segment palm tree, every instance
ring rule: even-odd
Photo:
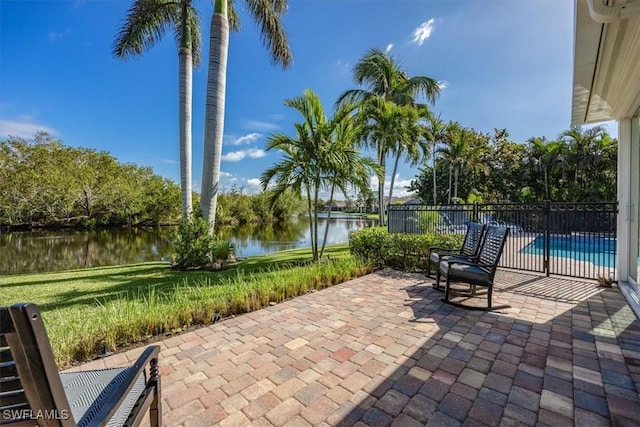
[[[395,146],[391,147],[390,152],[395,155],[395,161],[391,177],[388,202],[389,206],[392,201],[393,190],[395,183],[395,179],[400,158],[404,156],[411,166],[417,165],[422,156],[428,151],[427,142],[424,138],[425,130],[426,126],[420,121],[431,118],[431,113],[426,106],[415,106],[407,105],[402,107],[403,117],[399,125],[400,129],[399,137],[395,142]]]
[[[359,187],[368,186],[370,173],[369,166],[373,164],[370,160],[363,159],[353,143],[360,134],[353,126],[348,106],[339,109],[333,118],[327,119],[320,100],[312,90],[305,90],[303,96],[287,99],[285,105],[298,110],[304,119],[303,123],[295,123],[296,137],[291,137],[283,133],[277,133],[269,136],[267,150],[278,149],[284,153],[282,160],[265,171],[261,177],[261,183],[265,190],[273,180],[272,204],[287,190],[292,189],[298,193],[306,193],[313,259],[318,260],[322,254],[318,249],[318,213],[320,201],[319,194],[322,189],[329,189],[331,193],[331,206],[334,191],[338,189],[345,192],[348,184],[354,184]]]
[[[603,141],[608,135],[603,125],[588,128],[583,128],[579,126],[575,126],[564,132],[560,136],[560,140],[567,143],[570,154],[574,159],[571,163],[574,165],[574,182],[575,190],[579,192],[582,199],[587,196],[589,182],[594,176],[602,156],[601,148]]]
[[[439,144],[440,144],[445,140],[447,129],[447,127],[439,117],[434,119],[433,115],[429,121],[429,126],[425,130],[425,138],[431,143],[432,153],[431,153],[433,168],[432,172],[433,184],[433,204],[437,204],[437,184],[436,161],[436,156]]]
[[[376,162],[369,158],[361,158],[358,147],[361,134],[361,130],[351,114],[355,108],[349,104],[343,104],[334,114],[329,123],[329,128],[331,135],[328,141],[330,155],[325,158],[326,181],[330,189],[329,206],[333,205],[335,191],[339,189],[344,197],[348,197],[348,186],[354,187],[357,192],[367,191],[370,187],[370,177],[372,172],[377,173],[380,180],[379,167]],[[322,246],[319,255],[319,259],[323,257],[326,244],[332,211],[329,209],[325,227]]]
[[[239,30],[239,22],[232,0],[214,0],[214,8],[211,21],[209,61],[205,113],[205,123],[201,202],[201,211],[204,218],[210,223],[212,233],[214,229],[219,181],[224,119],[228,46],[229,30]],[[285,68],[290,65],[292,58],[286,35],[281,20],[281,15],[285,13],[287,8],[287,0],[245,0],[248,11],[260,29],[263,43],[269,49],[273,61],[280,64]]]
[[[395,147],[398,136],[402,131],[403,123],[406,113],[406,109],[395,104],[380,97],[370,97],[364,102],[360,108],[358,120],[362,123],[361,127],[362,131],[363,145],[376,150],[379,169],[382,177],[378,180],[378,218],[380,227],[385,225],[384,180],[386,173],[386,158],[389,152]]]
[[[348,90],[339,96],[336,105],[344,103],[352,103],[362,108],[371,100],[378,97],[387,102],[402,106],[407,105],[416,106],[415,98],[423,95],[429,103],[434,103],[439,95],[441,87],[435,79],[424,76],[409,77],[406,72],[395,60],[392,55],[377,48],[372,48],[355,64],[353,72],[354,81],[365,88]],[[384,138],[386,147],[376,147],[380,167],[384,172],[387,153],[395,145]],[[384,176],[378,187],[379,218],[380,225],[384,225],[384,197],[383,192]],[[379,104],[379,101],[374,101],[374,104]],[[399,114],[398,119],[403,115]]]
[[[544,200],[550,200],[551,194],[549,180],[554,164],[558,162],[558,156],[561,155],[562,147],[562,143],[557,141],[549,141],[544,137],[532,137],[527,142],[529,145],[530,156],[529,161],[532,164],[535,171],[543,174],[544,196]],[[563,162],[565,158],[561,157],[559,161]]]
[[[122,59],[143,54],[161,40],[167,30],[172,30],[179,46],[178,54],[179,58],[179,132],[180,162],[182,197],[182,220],[188,220],[192,211],[191,143],[192,139],[192,66],[200,64],[200,55],[201,39],[199,25],[199,17],[196,10],[192,7],[191,0],[135,0],[127,13],[127,17],[117,35],[112,51],[115,56]]]
[[[387,101],[393,102],[399,105],[414,104],[416,97],[421,95],[426,97],[430,103],[434,103],[439,95],[441,88],[437,81],[430,77],[422,76],[408,77],[405,70],[399,65],[391,55],[377,48],[371,48],[354,66],[353,76],[356,84],[364,86],[364,89],[351,89],[340,95],[336,104],[340,104],[344,102],[359,104],[372,96],[381,96]]]
[[[460,142],[464,142],[459,140],[457,145],[455,142],[456,136],[463,130],[459,123],[450,121],[446,127],[446,132],[443,140],[444,144],[437,149],[437,153],[448,165],[448,179],[447,204],[451,204],[454,169],[455,165],[463,158],[464,148]]]

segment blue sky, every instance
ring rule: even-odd
[[[257,191],[259,174],[278,160],[277,152],[264,152],[267,136],[275,131],[290,133],[298,116],[282,104],[285,98],[301,95],[305,88],[312,88],[320,97],[328,114],[340,92],[355,87],[351,75],[353,64],[372,46],[389,50],[411,75],[426,75],[443,82],[446,88],[432,110],[446,120],[453,120],[482,132],[492,132],[494,128],[507,128],[513,141],[522,142],[533,136],[555,137],[570,125],[573,54],[573,0],[432,0],[291,0],[284,20],[295,61],[288,71],[272,64],[253,23],[243,11],[243,1],[236,1],[243,25],[242,32],[230,35],[222,187],[241,186],[248,192]],[[47,131],[66,144],[108,151],[119,160],[152,167],[155,172],[179,182],[177,88],[177,47],[171,35],[143,56],[126,62],[111,57],[112,42],[132,2],[125,0],[5,0],[0,3],[0,139],[12,134],[30,139],[37,130]],[[194,73],[193,96],[193,182],[198,190],[201,176],[206,60]],[[207,58],[211,1],[192,0],[202,16],[203,58]],[[403,164],[396,179],[394,194],[400,195],[417,171]]]

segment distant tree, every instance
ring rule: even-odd
[[[610,179],[602,179],[607,171],[615,170],[615,163],[610,161],[612,152],[617,152],[617,141],[610,137],[603,126],[595,126],[587,129],[576,125],[560,135],[560,140],[567,144],[567,162],[573,174],[572,193],[578,193],[580,198],[589,199],[598,199],[608,192],[601,184],[605,182],[610,182]]]
[[[4,180],[0,190],[0,225],[13,226],[26,225],[110,225],[173,222],[180,217],[179,189],[174,183],[153,173],[152,169],[129,164],[120,164],[107,153],[84,148],[68,147],[47,135],[40,134],[31,143],[21,138],[12,137],[0,142],[0,177]]]
[[[529,145],[529,152],[528,159],[534,170],[538,176],[542,175],[544,193],[538,200],[551,200],[550,176],[552,175],[554,169],[557,165],[563,146],[561,142],[547,140],[546,137],[532,137],[527,141]]]

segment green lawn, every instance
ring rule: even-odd
[[[216,315],[226,316],[251,311],[276,302],[341,282],[370,271],[368,267],[359,265],[350,255],[348,244],[330,246],[324,251],[330,262],[311,263],[310,249],[291,250],[243,260],[222,271],[174,271],[165,263],[147,263],[135,265],[96,268],[45,274],[5,276],[0,278],[0,305],[4,306],[19,302],[34,302],[40,306],[58,364],[64,366],[91,358],[106,345],[112,350],[147,341],[157,334],[175,333],[194,325],[209,324]]]
[[[101,267],[52,273],[5,276],[0,276],[0,305],[4,306],[19,302],[33,302],[39,305],[42,312],[70,307],[79,310],[96,307],[96,300],[103,301],[146,290],[152,287],[156,290],[166,292],[176,292],[181,285],[208,280],[214,283],[223,279],[237,276],[239,272],[248,274],[272,270],[302,263],[311,259],[310,249],[298,249],[261,256],[251,257],[236,263],[221,271],[176,271],[171,269],[166,262],[154,262],[122,266]],[[325,251],[331,258],[338,259],[350,256],[348,244],[330,246]]]

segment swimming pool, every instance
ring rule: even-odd
[[[549,253],[551,257],[562,257],[580,261],[590,262],[597,266],[606,267],[615,267],[616,263],[616,238],[612,237],[604,237],[584,235],[575,235],[564,237],[549,237]],[[544,255],[544,236],[539,236],[526,246],[520,252],[529,254]]]

